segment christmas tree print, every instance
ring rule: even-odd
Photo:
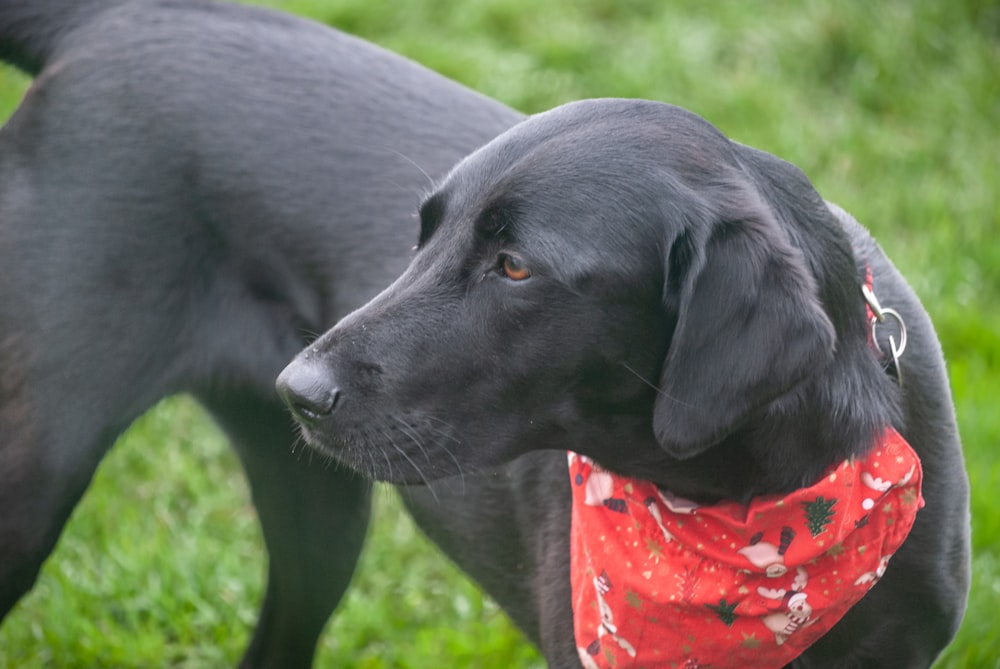
[[[698,570],[694,567],[686,567],[683,572],[679,572],[674,574],[682,601],[689,603],[693,601],[700,580],[698,577]]]
[[[717,614],[719,618],[727,627],[731,627],[734,623],[736,619],[735,609],[738,603],[728,604],[724,598],[720,600],[718,605],[705,604],[705,606]]]
[[[814,538],[820,535],[828,524],[832,521],[834,515],[833,506],[837,503],[837,498],[826,499],[822,496],[818,496],[813,502],[802,502],[806,517],[806,524],[811,534]]]

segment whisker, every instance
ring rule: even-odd
[[[308,346],[320,337],[324,332],[317,332],[307,327],[300,327],[299,332],[305,345]]]
[[[302,428],[297,423],[293,425],[294,438],[290,447],[290,450],[293,455],[300,455],[302,449],[309,448],[302,432]]]
[[[393,417],[401,427],[402,432],[408,436],[420,449],[428,463],[434,465],[423,443],[421,436],[415,427],[411,426],[402,419],[398,417]],[[462,488],[462,494],[466,493],[464,472],[459,461],[451,451],[440,442],[436,442],[435,446],[445,452],[455,464],[457,473],[460,477]],[[442,436],[450,436],[442,431],[427,424],[426,428],[438,433]],[[456,443],[460,443],[456,438]]]
[[[325,466],[326,470],[330,470],[332,467],[333,471],[342,472],[345,468],[354,469],[349,467],[331,453],[325,452],[326,462]]]
[[[304,429],[289,413],[287,417],[294,436],[294,438],[290,447],[290,452],[294,455],[301,456],[301,449],[309,449],[311,448],[305,438]]]
[[[373,481],[377,479],[377,467],[374,455],[371,448],[363,448],[362,450],[367,461],[367,477]],[[362,471],[362,475],[366,475],[366,472]]]
[[[466,484],[464,470],[460,462],[453,452],[442,443],[437,441],[437,446],[448,455],[454,464],[461,481],[462,491],[463,496],[466,492]],[[460,440],[441,430],[429,425],[426,427],[440,436],[451,439],[457,444],[461,444]]]
[[[463,443],[451,433],[453,426],[446,421],[431,415],[423,415],[426,428],[439,436],[450,440],[459,446]],[[435,444],[447,454],[455,465],[457,473],[460,476],[462,488],[462,494],[466,493],[466,484],[464,470],[461,463],[452,451],[439,441]],[[438,428],[430,424],[432,422],[436,422],[443,426],[447,429]]]
[[[665,393],[655,384],[648,380],[625,362],[621,361],[619,364],[645,384],[656,391],[659,395]]]
[[[387,450],[383,448],[378,449],[381,453],[386,464],[386,476],[384,477],[387,481],[392,479],[392,466],[391,459],[389,458]],[[377,472],[374,462],[374,457],[373,460],[373,472]]]
[[[413,427],[397,416],[393,416],[393,418],[400,427],[400,430],[416,445],[423,455],[429,465],[433,465],[433,462],[423,444],[420,436]]]
[[[654,390],[657,394],[670,400],[680,405],[691,408],[697,408],[691,404],[680,400],[667,393],[658,386],[647,379],[623,361],[619,362],[619,364],[645,384]]]
[[[457,444],[461,444],[461,440],[451,434],[451,432],[430,426],[427,427],[433,430],[442,436],[449,439]],[[431,415],[422,416],[429,421],[434,421],[444,426],[448,430],[454,429],[452,425],[446,421]]]
[[[382,433],[392,446],[396,452],[400,454],[414,469],[427,488],[428,488],[435,502],[440,503],[436,493],[429,481],[419,467],[404,449],[400,447],[392,437],[391,433],[387,432],[383,429]]]
[[[435,185],[433,178],[413,159],[399,151],[390,147],[388,151],[390,151],[400,157],[418,170],[427,180],[429,188],[433,189]]]

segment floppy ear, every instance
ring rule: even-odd
[[[661,374],[660,393],[655,401],[653,423],[656,439],[669,454],[680,459],[693,457],[719,441],[752,412],[786,392],[811,372],[824,368],[832,358],[835,341],[835,331],[819,300],[816,284],[803,256],[763,206],[752,218],[715,224],[701,250],[688,237],[675,241],[688,249],[672,249],[667,263],[676,262],[680,256],[688,256],[686,272],[669,266],[666,276],[681,276],[666,290],[677,314],[677,322]]]

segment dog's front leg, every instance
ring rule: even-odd
[[[340,467],[329,467],[306,455],[292,453],[295,436],[285,410],[277,405],[235,393],[226,393],[220,398],[205,402],[232,439],[249,479],[253,500],[259,516],[269,556],[267,592],[253,639],[241,663],[241,667],[258,669],[268,667],[289,669],[311,666],[318,635],[349,584],[365,536],[370,514],[370,483]]]

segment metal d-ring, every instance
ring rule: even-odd
[[[907,343],[907,333],[905,323],[901,315],[894,309],[882,307],[871,289],[867,286],[862,286],[862,291],[873,316],[871,320],[871,332],[872,344],[879,355],[885,356],[885,352],[880,348],[877,332],[877,326],[884,323],[887,316],[893,318],[898,325],[900,341],[898,345],[894,335],[889,335],[889,341],[893,363],[896,373],[898,383],[902,385],[901,369],[899,363],[899,359],[905,350]]]
[[[877,352],[881,355],[885,355],[878,342],[877,332],[877,326],[884,323],[886,315],[892,317],[896,322],[899,329],[900,341],[897,347],[894,335],[890,335],[889,339],[891,351],[894,359],[897,360],[903,353],[907,344],[907,334],[904,321],[899,313],[893,309],[884,307],[880,309],[881,319],[878,313],[873,318],[871,324],[871,328],[873,344]]]

